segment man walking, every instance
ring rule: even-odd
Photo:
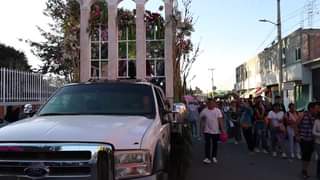
[[[319,105],[313,102],[308,105],[308,111],[304,113],[303,117],[298,126],[299,135],[298,137],[300,141],[301,150],[302,154],[302,159],[303,163],[302,168],[302,174],[305,179],[309,178],[310,177],[308,173],[310,163],[313,151],[314,151],[314,144],[313,127],[316,115],[318,114]]]
[[[202,130],[204,134],[205,140],[205,159],[202,161],[206,164],[209,164],[213,162],[216,163],[219,161],[217,159],[218,143],[221,131],[222,132],[224,132],[223,116],[222,113],[218,107],[216,101],[212,99],[208,99],[207,108],[206,108],[201,112],[200,117],[203,127],[202,125]]]

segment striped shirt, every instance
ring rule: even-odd
[[[313,127],[315,119],[309,112],[306,112],[303,117],[303,118],[300,123],[298,127],[300,136],[301,139],[307,141],[313,141],[314,139],[313,132]]]

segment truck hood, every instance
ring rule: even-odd
[[[91,143],[89,142],[102,143],[111,143],[117,149],[139,149],[144,135],[148,128],[152,125],[153,120],[140,116],[102,116],[82,115],[80,116],[57,116],[37,117],[20,121],[9,125],[0,129],[0,141],[11,142],[84,142]]]

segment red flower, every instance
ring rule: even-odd
[[[96,11],[98,12],[95,12],[95,16],[98,17],[100,17],[101,14],[100,11]]]

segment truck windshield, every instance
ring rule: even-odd
[[[46,104],[39,112],[39,116],[60,115],[130,115],[145,116],[151,118],[155,117],[155,103],[152,88],[146,85],[125,83],[109,83],[105,84],[87,84],[67,86],[58,91]]]

